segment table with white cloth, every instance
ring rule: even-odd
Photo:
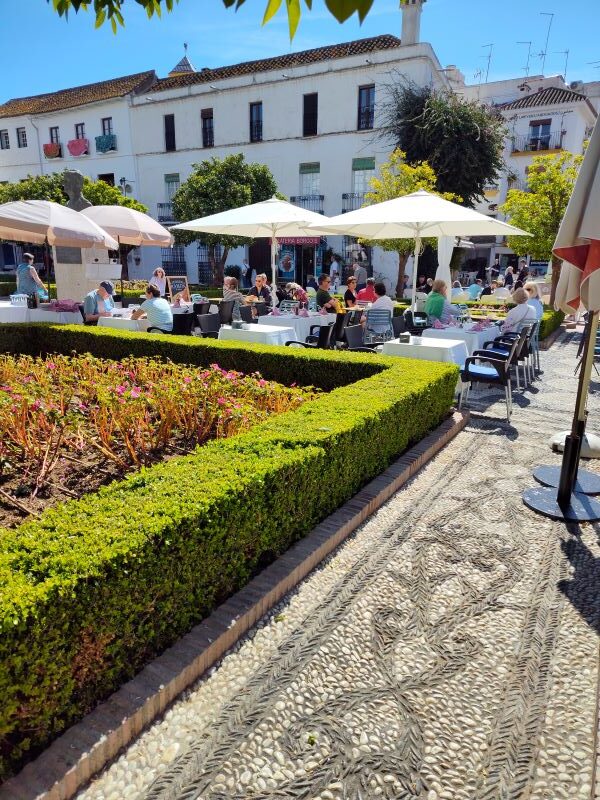
[[[493,341],[500,334],[498,326],[492,326],[480,331],[474,331],[467,327],[462,328],[452,327],[441,329],[430,328],[423,331],[422,338],[430,340],[431,339],[461,340],[465,342],[469,356],[471,356],[475,350],[482,350],[487,342]]]
[[[126,330],[137,332],[146,332],[149,326],[149,322],[147,318],[133,320],[131,317],[134,307],[130,307],[121,311],[119,308],[111,317],[99,317],[98,322],[98,327],[106,327],[115,329]],[[184,304],[180,306],[171,306],[172,315],[192,313],[193,304]]]
[[[410,342],[404,343],[396,339],[385,342],[382,351],[384,355],[398,356],[423,360],[451,363],[463,366],[468,356],[468,350],[465,340],[441,338],[426,338],[411,336]]]
[[[55,311],[39,308],[30,309],[26,306],[13,306],[9,301],[0,302],[0,323],[47,322],[57,324],[82,324],[83,320],[79,312]]]
[[[325,315],[317,313],[307,317],[299,316],[294,314],[288,315],[267,315],[260,317],[260,324],[277,327],[282,326],[293,328],[294,332],[292,339],[305,343],[306,337],[310,335],[310,328],[313,326],[320,326],[329,325],[336,322],[336,314],[330,313]]]
[[[245,328],[235,329],[230,326],[226,325],[221,326],[218,336],[219,340],[232,340],[250,343],[255,343],[275,345],[285,345],[286,342],[295,340],[295,330],[291,327],[287,327],[248,323]]]

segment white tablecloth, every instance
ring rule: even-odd
[[[283,345],[288,341],[296,340],[295,331],[292,327],[277,326],[249,323],[246,329],[233,329],[229,326],[221,326],[218,336],[219,340],[234,340],[253,343],[257,343],[275,345]]]
[[[410,343],[402,343],[397,339],[383,343],[383,354],[433,361],[452,363],[463,365],[469,355],[466,343],[461,340],[454,340],[442,338],[437,339],[431,338],[411,337]]]
[[[482,331],[471,331],[466,328],[461,329],[457,328],[437,329],[431,328],[423,331],[422,338],[429,340],[434,339],[461,340],[465,342],[469,357],[476,350],[483,349],[486,342],[494,340],[499,334],[499,329],[496,325]]]
[[[336,319],[336,315],[332,313],[324,315],[318,313],[307,317],[301,317],[293,314],[276,316],[267,315],[260,318],[260,324],[277,327],[282,326],[293,328],[295,334],[292,338],[298,341],[305,342],[307,336],[310,335],[310,327],[317,325],[322,326],[334,323]]]
[[[50,322],[56,324],[82,324],[83,320],[79,311],[75,312],[56,312],[44,309],[30,309],[25,306],[13,306],[8,302],[0,302],[0,323],[31,322]]]
[[[149,324],[147,319],[132,320],[128,314],[127,316],[120,317],[100,317],[98,320],[98,326],[116,329],[143,332],[147,330]]]

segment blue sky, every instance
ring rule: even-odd
[[[290,45],[284,8],[265,28],[260,25],[266,0],[250,0],[237,12],[223,8],[221,0],[180,0],[173,13],[149,20],[133,0],[125,3],[126,28],[113,35],[108,25],[95,31],[91,12],[74,15],[67,22],[56,15],[45,0],[0,0],[2,26],[0,34],[0,100],[42,93],[155,68],[159,76],[165,76],[183,55],[183,41],[189,42],[189,56],[196,69],[234,63],[383,33],[400,34],[401,18],[397,0],[374,0],[372,11],[362,27],[355,18],[340,26],[327,12],[323,0],[313,1],[313,11],[304,13],[295,39]],[[494,43],[489,79],[494,80],[524,74],[528,46],[516,44],[520,40],[532,40],[531,74],[540,73],[541,61],[536,55],[544,48],[548,19],[540,12],[555,12],[546,61],[546,74],[564,73],[565,55],[555,51],[570,50],[567,80],[600,80],[600,71],[587,62],[600,61],[600,8],[598,0],[499,0],[427,0],[423,14],[422,39],[431,42],[443,65],[454,63],[463,71],[469,83],[474,83],[477,70],[487,70],[487,44]]]

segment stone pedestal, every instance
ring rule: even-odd
[[[121,276],[121,265],[118,259],[110,259],[107,250],[99,248],[83,249],[75,248],[53,247],[53,252],[58,300],[69,299],[82,302],[86,294],[97,287],[102,280],[118,281]]]

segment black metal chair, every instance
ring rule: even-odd
[[[252,312],[252,308],[249,306],[244,306],[240,305],[239,307],[240,317],[244,323],[250,323],[258,321],[253,317]]]
[[[512,392],[510,372],[511,362],[514,353],[519,345],[520,340],[516,339],[513,343],[509,354],[504,358],[495,357],[490,355],[485,355],[490,351],[476,351],[481,354],[468,357],[460,372],[462,384],[458,407],[460,411],[463,402],[468,402],[468,396],[472,383],[477,382],[503,386],[505,391],[507,414],[507,422],[510,422],[512,410]]]
[[[333,330],[331,338],[331,345],[335,348],[338,342],[342,342],[344,337],[344,330],[346,326],[346,313],[336,313],[336,320],[333,326]]]
[[[227,324],[231,324],[233,317],[233,310],[235,302],[233,299],[228,301],[222,300],[218,305],[218,313],[220,321],[222,325]]]
[[[84,310],[84,303],[79,303],[78,306],[83,322],[84,325],[91,326],[97,326],[97,321],[87,321],[86,318]]]
[[[364,331],[361,325],[354,325],[350,326],[347,326],[344,331],[344,335],[348,351],[357,352],[361,352],[378,353],[374,348],[368,347],[363,344]]]
[[[297,346],[306,348],[327,349],[331,348],[331,342],[334,326],[334,322],[327,325],[320,326],[318,335],[309,335],[304,342],[294,340],[288,341],[284,344],[287,346]]]
[[[210,314],[198,315],[197,318],[201,331],[202,337],[207,338],[218,338],[218,333],[221,326],[220,318],[218,313],[208,313]]]
[[[209,313],[210,309],[211,301],[202,301],[200,302],[194,302],[193,307],[193,311],[196,315],[205,314]]]
[[[400,334],[406,332],[406,323],[404,317],[401,315],[397,316],[392,316],[392,325],[395,338],[399,338]]]
[[[534,325],[523,326],[519,333],[508,333],[495,338],[493,342],[488,342],[484,345],[484,349],[475,351],[473,356],[484,356],[489,355],[494,358],[509,360],[509,367],[515,366],[517,389],[520,392],[520,379],[519,368],[522,361],[523,365],[523,377],[524,389],[528,384],[528,380],[530,368],[529,360],[531,352],[529,345]]]
[[[413,312],[409,308],[404,312],[405,330],[411,334],[411,335],[420,336],[425,329],[429,327],[426,312]]]
[[[192,331],[196,320],[196,315],[192,313],[173,314],[173,327],[172,331],[167,331],[155,326],[149,327],[147,332],[152,333],[162,333],[176,335],[192,335]]]

